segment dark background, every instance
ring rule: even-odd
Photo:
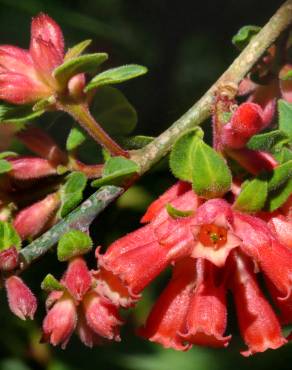
[[[91,51],[107,51],[110,55],[109,66],[131,63],[146,65],[149,69],[148,75],[123,85],[121,89],[138,111],[139,120],[136,133],[154,135],[160,133],[189,108],[229,65],[238,53],[229,41],[241,26],[248,24],[264,25],[283,1],[229,0],[213,1],[117,0],[0,0],[0,32],[2,44],[14,44],[27,48],[29,41],[29,30],[31,17],[42,11],[47,13],[59,23],[64,31],[66,43],[69,47],[85,39],[92,39]],[[271,351],[246,359],[239,355],[238,350],[244,346],[240,341],[234,315],[230,314],[229,332],[233,332],[233,342],[227,350],[216,350],[194,348],[187,353],[179,353],[142,340],[134,335],[135,330],[143,321],[151,305],[167,279],[168,272],[146,291],[135,312],[130,312],[127,325],[122,331],[122,342],[93,349],[86,349],[74,335],[65,351],[38,344],[40,334],[39,329],[44,312],[43,307],[44,297],[40,291],[39,283],[48,271],[59,277],[65,266],[56,262],[55,255],[51,254],[34,266],[25,274],[25,278],[41,298],[40,309],[35,322],[22,322],[9,314],[3,294],[1,298],[0,323],[0,370],[19,370],[36,369],[59,370],[87,370],[95,368],[101,370],[183,370],[284,369],[292,369],[292,349],[290,344],[277,351]],[[99,243],[107,244],[112,240],[137,226],[140,217],[147,204],[171,184],[174,180],[165,169],[160,167],[137,184],[114,205],[102,215],[92,230]]]

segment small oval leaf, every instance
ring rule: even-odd
[[[78,127],[74,127],[71,129],[66,141],[66,149],[69,151],[75,150],[77,148],[86,140],[86,134]]]
[[[138,65],[132,64],[130,65],[126,65],[110,69],[103,72],[94,77],[85,88],[84,91],[87,92],[100,86],[115,84],[121,83],[128,80],[132,79],[145,74],[148,71],[146,67]]]
[[[244,49],[248,44],[253,36],[257,34],[261,29],[261,27],[253,25],[246,25],[239,29],[239,30],[236,34],[232,39],[232,43],[240,50]]]
[[[71,48],[69,48],[69,49],[65,55],[64,60],[65,61],[75,58],[81,55],[84,50],[91,44],[92,40],[88,39],[89,40],[85,40],[75,45]]]
[[[268,186],[267,181],[260,179],[256,178],[243,184],[242,189],[234,204],[234,209],[244,212],[256,212],[260,210],[264,207],[267,198],[268,190]]]
[[[55,291],[63,291],[64,289],[63,285],[51,274],[47,274],[41,284],[41,289],[48,292]]]
[[[63,235],[58,242],[57,251],[58,260],[62,262],[67,261],[74,257],[85,254],[91,250],[92,246],[92,241],[89,235],[79,230],[71,230]]]
[[[169,203],[167,203],[166,206],[167,213],[173,218],[180,218],[192,216],[194,213],[194,211],[192,210],[180,210],[174,207]]]

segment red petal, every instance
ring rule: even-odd
[[[178,197],[183,194],[187,191],[190,190],[191,185],[185,182],[179,181],[164,193],[156,200],[150,205],[141,220],[142,223],[146,223],[152,221],[155,216],[162,210],[165,205]]]
[[[217,285],[215,273],[218,272],[213,265],[207,261],[200,258],[197,262],[197,282],[195,290],[192,294],[187,313],[185,325],[182,331],[182,337],[189,342],[193,344],[214,347],[224,347],[228,346],[231,336],[224,337],[223,335],[226,329],[227,321],[226,294],[226,289],[223,284]]]
[[[244,252],[251,256],[258,263],[260,268],[274,284],[284,297],[281,298],[288,298],[291,292],[292,266],[292,251],[281,244],[274,238],[266,223],[258,218],[244,214],[236,213],[235,222],[235,228],[236,234],[243,240],[242,248]]]
[[[42,13],[37,16],[33,18],[31,25],[31,40],[35,39],[40,38],[46,42],[51,43],[56,50],[59,56],[59,58],[63,59],[64,53],[64,43],[63,34],[61,29],[57,23],[51,18],[47,15]],[[34,47],[31,44],[30,49]]]
[[[18,276],[12,276],[5,280],[5,287],[7,292],[7,296],[10,310],[17,316],[24,321],[28,318],[33,319],[35,312],[37,308],[37,301],[35,297],[31,291],[28,287]]]
[[[153,342],[161,343],[166,348],[173,348],[177,350],[186,350],[190,347],[181,336],[180,333],[184,325],[187,312],[190,300],[191,292],[195,283],[195,259],[187,258],[177,263],[175,267],[174,266],[173,276],[168,285],[159,298],[152,309],[144,328],[140,329],[139,334]]]
[[[16,73],[25,75],[32,79],[36,79],[37,77],[32,59],[30,53],[26,50],[14,46],[6,45],[0,45],[0,66],[5,70]]]
[[[231,286],[234,297],[241,334],[245,342],[249,348],[245,351],[241,352],[244,356],[249,356],[258,352],[263,352],[269,348],[274,349],[279,348],[287,342],[283,337],[281,333],[281,328],[277,318],[271,307],[263,295],[258,286],[255,275],[253,272],[253,265],[243,256],[236,255],[233,261],[235,265],[235,275],[232,277]]]
[[[94,346],[101,344],[101,337],[99,336],[89,327],[83,314],[81,313],[78,318],[77,328],[77,332],[82,343],[86,345],[87,347],[91,348]]]
[[[0,253],[0,270],[5,271],[11,271],[15,269],[19,264],[19,257],[17,249],[14,247],[10,247],[10,248],[3,250]]]
[[[70,293],[77,301],[81,301],[86,292],[88,291],[91,286],[91,276],[84,259],[80,257],[77,257],[70,261],[64,277],[62,280],[63,283]]]
[[[280,80],[279,78],[281,92],[283,97],[287,102],[292,103],[292,81],[290,80],[282,80],[281,77],[283,77],[289,72],[292,70],[292,65],[290,64],[286,64],[281,70],[279,76],[280,74]]]
[[[292,249],[292,222],[287,221],[282,215],[283,218],[279,217],[275,217],[270,220],[269,225],[270,227],[274,232],[279,241],[284,245]]]

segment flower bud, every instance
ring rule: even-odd
[[[57,301],[47,314],[43,322],[43,331],[42,342],[49,342],[55,346],[61,343],[64,350],[76,326],[77,320],[77,315],[76,308],[74,302],[72,298],[66,295],[64,295],[61,299]]]
[[[11,311],[22,320],[26,320],[28,318],[33,319],[35,312],[37,308],[37,302],[35,297],[31,291],[28,287],[18,276],[12,276],[5,280],[5,286],[7,294],[8,302]]]
[[[68,87],[69,95],[77,100],[77,99],[81,99],[84,95],[83,88],[84,90],[85,84],[85,75],[83,74],[77,74],[70,79],[68,83]]]
[[[8,160],[12,167],[12,169],[8,174],[13,178],[19,180],[26,180],[37,179],[48,176],[57,174],[57,170],[48,160],[40,158],[28,157],[19,157],[17,158],[12,158],[8,159]]]
[[[13,225],[17,231],[23,241],[28,238],[33,238],[41,232],[52,215],[59,205],[59,199],[57,194],[51,194],[42,200],[22,210],[16,215]]]
[[[84,259],[80,257],[72,259],[69,263],[63,282],[65,286],[69,292],[76,300],[81,301],[86,292],[88,291],[91,285],[91,276]]]
[[[15,247],[11,247],[7,249],[0,252],[0,270],[5,271],[11,271],[15,269],[18,265],[19,262],[18,253]]]

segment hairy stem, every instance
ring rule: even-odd
[[[101,145],[106,149],[114,156],[123,156],[128,157],[128,152],[126,151],[117,144],[103,129],[95,120],[92,115],[91,115],[87,106],[82,104],[69,104],[63,103],[65,104],[59,104],[58,108],[66,112],[72,116],[87,132],[95,141]]]
[[[195,126],[200,124],[210,116],[214,95],[219,88],[232,89],[236,95],[237,86],[271,44],[275,42],[279,35],[291,25],[292,21],[292,0],[288,0],[283,4],[270,20],[252,40],[249,44],[234,61],[230,66],[208,91],[202,97],[197,103],[193,106],[180,118],[175,122],[165,131],[152,142],[142,149],[132,152],[130,157],[140,165],[140,174],[144,173],[156,163],[164,156],[165,156],[179,136],[180,136]]]
[[[71,229],[78,229],[85,232],[88,231],[89,226],[99,213],[103,211],[110,203],[123,193],[123,189],[115,186],[107,186],[101,188],[93,194],[77,208],[61,221],[30,244],[21,250],[19,254],[21,263],[21,269],[26,268],[29,264],[43,255],[57,243],[60,237]]]

